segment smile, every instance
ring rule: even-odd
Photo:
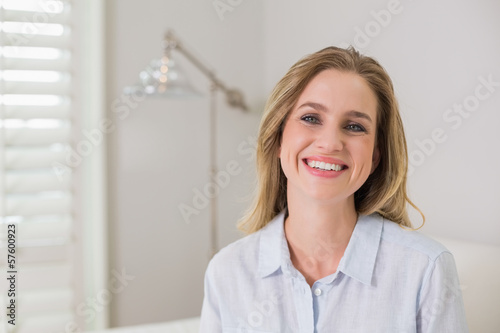
[[[327,163],[323,161],[309,160],[305,160],[306,164],[310,167],[318,170],[327,171],[341,171],[347,167],[346,165],[335,164],[331,163]]]

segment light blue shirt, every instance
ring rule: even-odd
[[[336,272],[317,281],[310,287],[303,276],[291,263],[289,250],[284,232],[284,211],[262,229],[227,246],[214,256],[207,269],[205,279],[205,295],[202,312],[200,333],[261,333],[265,332],[304,333],[416,333],[459,333],[468,332],[461,292],[454,260],[450,252],[439,243],[414,231],[408,231],[376,214],[360,217]]]

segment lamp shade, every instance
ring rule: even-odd
[[[169,98],[190,98],[201,97],[201,95],[191,84],[186,74],[172,57],[166,55],[161,58],[152,60],[146,68],[139,73],[139,84],[131,87],[126,87],[123,91],[127,94],[131,94],[139,91],[149,95],[163,96]]]

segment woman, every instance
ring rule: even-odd
[[[443,246],[413,230],[406,209],[407,204],[413,205],[406,195],[407,149],[403,128],[391,80],[383,68],[374,59],[361,55],[353,49],[330,47],[303,58],[295,64],[275,87],[269,99],[261,124],[257,145],[258,188],[254,205],[239,226],[250,234],[223,249],[210,262],[205,279],[205,297],[202,311],[201,332],[357,332],[406,333],[415,332],[456,333],[467,332],[462,298],[453,257]]]

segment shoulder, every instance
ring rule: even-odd
[[[378,216],[374,216],[375,220],[369,221],[381,224],[381,233],[377,256],[377,264],[375,270],[378,275],[379,280],[383,277],[392,282],[394,277],[405,277],[406,281],[417,288],[413,290],[419,290],[430,281],[430,276],[439,277],[438,279],[452,280],[456,278],[456,268],[453,256],[449,250],[439,242],[417,231],[405,228],[396,223]]]
[[[381,241],[406,251],[421,255],[427,257],[430,261],[434,261],[444,253],[450,254],[449,250],[443,245],[437,241],[417,231],[401,227],[400,225],[392,221],[379,217],[383,224],[383,229]]]
[[[224,275],[224,277],[242,269],[249,270],[257,266],[258,262],[258,253],[260,241],[260,235],[261,231],[256,232],[235,241],[219,250],[210,261],[207,272],[210,272],[216,276]]]
[[[260,274],[271,269],[276,269],[280,259],[280,251],[284,235],[283,227],[284,211],[277,215],[265,226],[261,229],[234,242],[221,249],[212,259],[209,265],[208,269],[216,273],[231,276],[239,275],[252,276],[260,272]]]

